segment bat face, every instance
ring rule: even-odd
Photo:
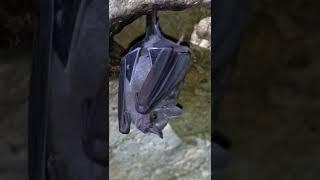
[[[184,78],[189,60],[189,51],[187,47],[181,46],[163,37],[156,34],[153,34],[131,48],[129,53],[122,58],[121,65],[121,71],[119,79],[119,106],[118,110],[119,126],[120,133],[129,133],[131,122],[137,128],[144,133],[153,133],[163,138],[162,131],[170,118],[181,115],[182,111],[177,105],[176,98],[181,84]]]

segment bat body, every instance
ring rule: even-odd
[[[155,13],[147,16],[147,29],[145,37],[142,41],[136,44],[130,49],[129,53],[124,56],[121,61],[121,70],[119,80],[119,101],[118,106],[119,129],[121,133],[129,133],[131,122],[143,133],[153,133],[158,135],[162,138],[162,131],[168,122],[168,118],[178,116],[183,112],[178,106],[176,101],[179,89],[185,75],[189,60],[189,50],[186,46],[181,46],[165,38],[161,33],[158,27]]]
[[[106,74],[108,46],[108,38],[106,26],[107,14],[105,1],[99,0],[71,0],[67,1],[55,0],[39,0],[40,13],[38,30],[35,36],[35,43],[31,79],[29,106],[29,151],[28,164],[30,180],[100,180],[107,179],[106,165],[108,164],[107,150],[108,146],[107,130],[108,126],[107,115],[108,113],[106,91],[107,78]]]

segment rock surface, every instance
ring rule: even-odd
[[[22,54],[16,54],[12,57],[12,53],[4,53],[0,50],[0,55],[1,59],[0,64],[0,160],[0,180],[27,180],[27,113],[27,99],[29,79],[29,75],[30,59],[28,55]]]

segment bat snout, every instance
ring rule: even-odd
[[[155,126],[154,126],[150,128],[149,127],[148,132],[158,135],[161,139],[163,139],[163,135],[162,131]]]

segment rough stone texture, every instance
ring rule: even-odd
[[[26,101],[28,90],[30,58],[25,53],[12,56],[12,53],[4,53],[0,50],[0,93],[0,160],[0,180],[23,180],[27,179],[26,175],[27,171],[26,166],[27,168],[27,101]]]
[[[168,0],[110,0],[109,3],[109,15],[110,31],[113,35],[118,32],[126,25],[130,23],[137,18],[142,15],[149,13],[154,9],[161,10],[181,10],[189,7],[201,5],[205,5],[210,7],[211,0],[174,0],[176,1]]]
[[[194,26],[194,30],[191,36],[191,38],[190,42],[193,44],[206,49],[211,50],[211,17],[205,17],[207,18],[203,18],[199,23]]]
[[[117,108],[118,80],[112,80],[109,83],[110,94],[109,92],[109,109],[110,113],[109,118],[110,123],[109,124],[109,155],[110,159],[109,163],[110,177],[111,180],[125,179],[128,177],[133,180],[144,179],[156,180],[179,179],[200,179],[210,179],[210,143],[208,140],[204,140],[197,138],[195,145],[186,144],[180,139],[169,125],[163,130],[164,138],[160,139],[158,136],[151,134],[144,134],[137,130],[135,127],[131,126],[131,131],[128,136],[121,134],[118,130]]]
[[[197,7],[188,8],[184,10],[178,11],[170,11],[172,10],[164,11],[158,11],[158,17],[161,30],[164,34],[178,41],[178,40],[189,44],[191,37],[191,35],[194,30],[194,26],[199,23],[200,20],[211,15],[211,10],[206,7],[200,6],[201,7]],[[128,48],[131,42],[140,36],[144,34],[145,30],[145,16],[141,16],[125,27],[119,33],[114,36],[114,40],[124,48]]]

